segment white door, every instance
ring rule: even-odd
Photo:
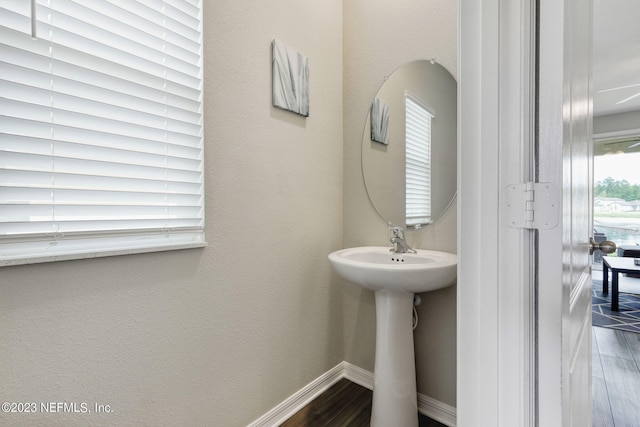
[[[540,230],[538,244],[538,380],[539,426],[585,427],[591,426],[592,408],[591,367],[591,274],[588,242],[592,232],[592,90],[591,77],[592,3],[588,0],[544,0],[540,2],[539,113],[539,181],[561,183],[562,193],[561,230]]]

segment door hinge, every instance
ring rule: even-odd
[[[507,186],[504,196],[503,212],[505,221],[508,226],[513,228],[536,229],[551,229],[557,227],[559,220],[559,210],[560,206],[559,191],[558,187],[552,183],[538,183],[529,182],[525,183],[517,184]]]

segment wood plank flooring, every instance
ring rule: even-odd
[[[372,391],[346,379],[342,379],[282,424],[281,427],[303,427],[307,426],[316,427],[368,427],[370,422],[372,399]],[[419,413],[419,427],[447,427],[442,424]]]
[[[592,366],[593,384],[593,427],[640,427],[640,334],[629,332],[597,327],[593,327],[593,362]]]

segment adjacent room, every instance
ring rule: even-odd
[[[594,5],[594,106],[593,227],[595,240],[615,242],[612,253],[595,252],[592,265],[593,281],[593,344],[592,378],[594,403],[593,426],[637,425],[640,409],[636,403],[640,382],[640,273],[632,271],[614,273],[610,267],[636,268],[632,261],[640,256],[640,168],[640,81],[636,72],[640,58],[638,26],[628,25],[640,12],[637,2],[619,0],[612,9],[610,2],[595,0]],[[614,274],[619,294],[614,298]],[[614,310],[613,299],[618,299],[618,308]],[[605,277],[607,286],[603,287]]]

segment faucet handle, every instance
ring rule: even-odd
[[[389,229],[393,234],[393,236],[400,239],[404,239],[404,232],[402,227],[394,226],[395,227],[390,227]]]
[[[389,230],[393,232],[393,237],[390,238],[390,242],[395,246],[389,250],[392,252],[399,253],[418,253],[414,249],[410,248],[405,240],[404,235],[404,231],[402,227],[390,227]]]

